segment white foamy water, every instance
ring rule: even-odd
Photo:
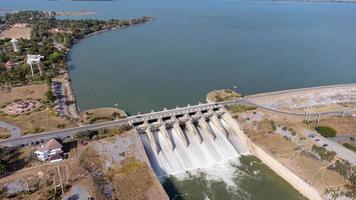
[[[150,141],[146,134],[140,134],[140,136],[151,164],[157,176],[161,179],[170,175],[172,175],[181,180],[187,179],[188,174],[195,175],[202,173],[206,175],[206,179],[211,180],[219,180],[223,181],[228,185],[234,186],[235,184],[233,180],[235,170],[235,166],[239,164],[239,159],[240,153],[245,153],[244,149],[240,144],[238,138],[227,124],[228,123],[223,123],[224,127],[229,133],[229,137],[227,138],[222,130],[217,127],[211,122],[208,123],[216,136],[215,140],[209,135],[208,131],[198,126],[195,126],[198,131],[204,140],[201,144],[200,141],[194,134],[185,129],[183,131],[189,141],[189,145],[187,147],[186,145],[179,135],[177,130],[173,129],[167,130],[171,140],[175,147],[173,151],[164,135],[159,131],[153,133],[155,141]],[[161,151],[157,153],[152,142],[156,142],[157,146],[160,147]]]

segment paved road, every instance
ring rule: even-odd
[[[61,137],[63,138],[68,136],[72,136],[80,131],[93,130],[104,128],[108,128],[112,127],[125,125],[142,122],[153,119],[157,119],[161,117],[168,117],[174,115],[179,115],[184,114],[187,112],[194,112],[211,109],[224,107],[222,106],[235,103],[230,101],[231,102],[223,102],[219,104],[210,103],[184,107],[182,108],[177,108],[169,110],[165,110],[156,112],[139,115],[133,116],[123,119],[112,121],[94,124],[87,125],[78,127],[70,128],[59,130],[41,133],[33,135],[24,136],[19,138],[13,138],[0,141],[0,145],[6,145],[10,144],[15,145],[25,144],[38,141],[43,140],[49,139],[55,137]]]
[[[355,138],[352,140],[356,141],[356,135],[341,135],[343,136],[338,136],[330,138],[329,139],[335,142],[346,142],[353,141],[349,138]]]
[[[277,113],[282,114],[296,116],[305,116],[305,113],[289,112],[280,110],[273,108],[272,108],[258,104],[252,102],[247,99],[242,99],[244,100],[236,103],[240,103],[257,107],[261,109],[262,109]],[[318,112],[310,114],[313,116],[317,116],[319,113],[321,116],[330,115],[341,115],[345,112],[347,114],[349,114],[356,109],[356,108],[352,108],[348,109],[344,109],[336,110],[325,112]]]
[[[304,88],[290,89],[278,91],[268,92],[256,94],[250,95],[249,94],[248,98],[251,98],[263,96],[268,96],[280,94],[284,94],[294,92],[307,91],[321,89],[332,89],[343,88],[356,87],[356,83],[352,83],[348,84],[332,85],[321,86],[311,87]]]
[[[328,144],[325,147],[327,150],[336,152],[338,156],[348,161],[353,164],[356,164],[356,153],[350,150],[349,150],[336,142],[328,138],[326,138],[313,131],[305,131],[304,134],[307,138],[309,135],[313,135],[314,136],[314,140],[317,144],[321,146],[325,144]],[[315,141],[317,139],[320,141]]]
[[[0,127],[4,128],[10,131],[11,137],[12,139],[16,138],[20,138],[21,136],[21,129],[15,126],[2,121],[0,121]]]
[[[108,128],[118,126],[126,125],[134,123],[143,122],[147,120],[156,119],[163,117],[169,117],[173,115],[177,115],[205,110],[219,108],[229,105],[238,104],[242,104],[246,105],[255,106],[263,109],[282,114],[298,116],[304,116],[304,113],[294,113],[282,111],[270,108],[253,103],[248,100],[249,99],[240,98],[234,100],[215,103],[208,103],[191,106],[184,107],[144,114],[129,117],[124,119],[113,121],[94,124],[71,128],[41,133],[40,134],[25,136],[18,138],[13,138],[1,141],[0,140],[0,145],[5,145],[9,144],[16,145],[24,144],[48,139],[55,137],[63,137],[72,136],[78,132],[88,130],[94,130],[104,128]],[[321,113],[322,115],[331,114],[335,114],[340,115],[344,110],[339,110],[337,111],[325,112]]]

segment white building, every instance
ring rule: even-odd
[[[63,160],[62,153],[63,155],[63,149],[62,151],[63,146],[55,139],[53,138],[49,140],[46,143],[41,146],[41,148],[36,151],[35,152],[35,153],[40,160],[43,161],[47,161],[54,162],[58,161]]]
[[[9,42],[11,42],[13,46],[14,52],[18,52],[19,50],[18,44],[18,40],[15,38],[11,38],[13,39]]]
[[[27,57],[27,64],[31,65],[32,64],[37,64],[41,63],[41,60],[44,59],[44,56],[38,55],[32,55],[28,54]]]

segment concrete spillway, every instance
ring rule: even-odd
[[[216,138],[216,134],[212,131],[210,126],[206,121],[204,118],[205,117],[201,117],[198,121],[198,126],[206,132],[208,133],[211,138],[211,139],[215,140]]]
[[[173,129],[177,134],[181,140],[185,145],[186,146],[188,146],[190,142],[186,137],[184,133],[179,124],[179,122],[178,122],[173,125]]]
[[[168,132],[167,133],[167,129],[166,129],[165,125],[162,124],[160,127],[160,133],[162,133],[166,142],[171,148],[173,150],[174,150],[175,146],[171,140],[171,139]]]
[[[213,115],[210,119],[215,126],[222,132],[225,133],[225,136],[228,137],[228,133],[229,134],[227,130],[226,130],[221,121],[220,121],[216,115]]]
[[[145,131],[146,134],[149,140],[151,145],[156,152],[158,153],[160,152],[160,148],[157,144],[154,136],[149,126]]]
[[[203,141],[203,138],[202,137],[195,127],[191,120],[189,120],[186,122],[186,126],[189,132],[193,134],[196,140],[200,143],[204,142]]]
[[[179,130],[177,127],[178,123],[177,122],[174,128],[166,130],[168,136],[171,140],[172,144],[176,144],[174,150],[169,142],[168,143],[164,132],[161,128],[156,132],[152,133],[156,139],[157,143],[157,146],[161,147],[161,151],[157,152],[154,145],[152,145],[149,134],[140,134],[141,141],[143,142],[146,152],[153,168],[158,177],[177,174],[189,170],[206,167],[238,157],[240,154],[239,149],[243,152],[243,147],[234,147],[235,143],[230,141],[239,141],[238,137],[234,134],[229,134],[229,137],[211,122],[207,122],[204,120],[206,124],[210,127],[210,131],[215,135],[214,139],[209,132],[209,130],[193,124],[189,125],[193,127],[198,132],[202,139],[197,139],[197,135],[189,128],[182,130],[179,126]],[[183,135],[187,140],[183,139]],[[189,141],[189,145],[187,145],[187,141]]]

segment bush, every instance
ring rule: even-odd
[[[324,148],[325,147],[320,147],[316,145],[313,145],[312,147],[312,151],[318,154],[321,159],[323,160],[332,161],[336,155],[337,154],[333,151],[329,151]]]
[[[91,140],[93,136],[97,134],[99,132],[95,131],[91,131],[87,130],[88,131],[84,131],[78,132],[75,136],[76,138],[80,140]]]
[[[58,128],[62,128],[60,129],[65,128],[65,124],[61,123],[62,124],[58,124],[57,127]]]
[[[343,146],[352,151],[356,152],[356,146],[353,145],[348,143],[343,143]]]
[[[53,94],[53,93],[50,89],[45,92],[45,96],[46,96],[48,101],[53,103],[56,99],[56,98]]]
[[[255,110],[256,108],[257,107],[242,105],[231,105],[233,106],[229,106],[228,109],[229,110],[234,113],[238,113],[247,111],[251,110]]]
[[[315,128],[317,132],[321,135],[325,137],[335,137],[337,134],[336,130],[330,127],[326,126],[319,126]]]
[[[114,120],[112,117],[104,116],[97,116],[99,117],[95,117],[89,120],[89,124],[92,124],[96,122],[97,121],[101,120],[105,120],[109,121]]]

